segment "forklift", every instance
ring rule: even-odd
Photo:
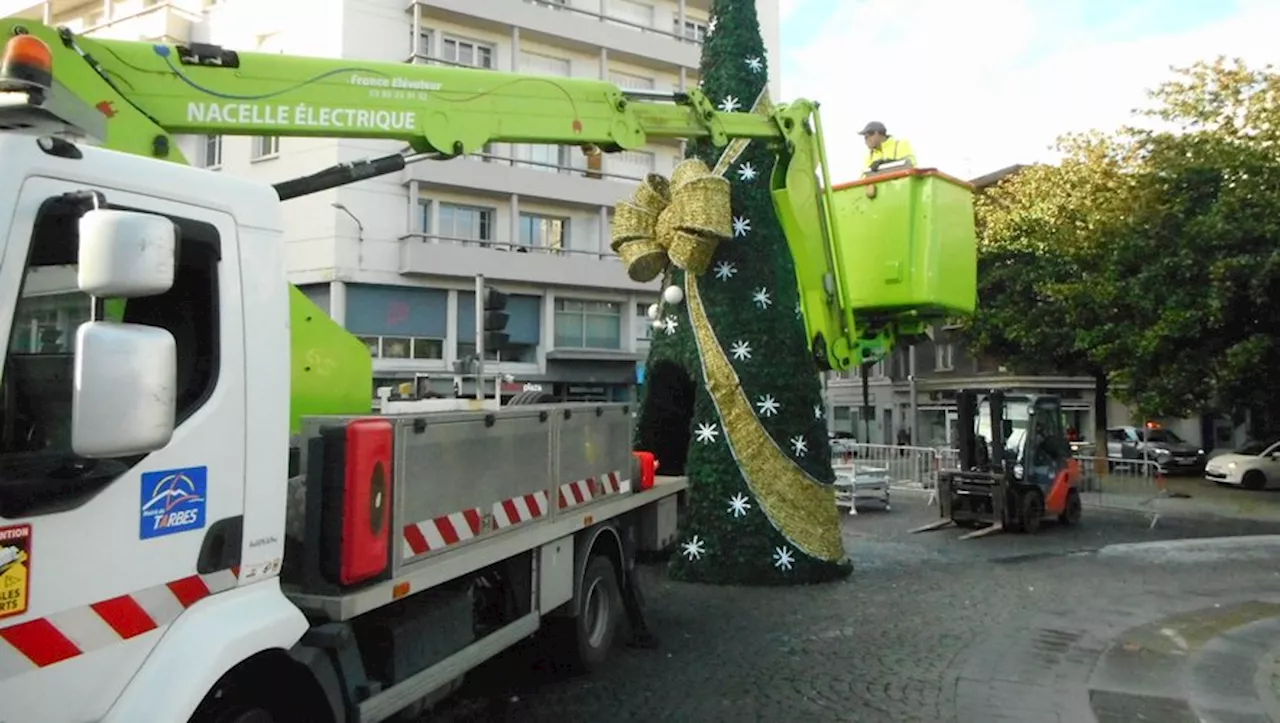
[[[1079,463],[1073,456],[1064,431],[1060,400],[1050,395],[1008,395],[996,389],[982,396],[975,390],[961,390],[957,395],[959,468],[939,471],[937,489],[941,520],[910,531],[914,533],[944,528],[952,524],[972,531],[959,539],[970,539],[1006,531],[1036,533],[1045,517],[1055,517],[1065,526],[1079,523],[1082,512],[1079,484],[1081,477]]]

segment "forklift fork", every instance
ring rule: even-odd
[[[929,524],[909,530],[911,534],[941,529],[954,523],[948,517]]]
[[[1003,531],[1004,527],[1003,523],[997,522],[987,527],[967,533],[957,539],[964,540],[973,539],[999,533]]]

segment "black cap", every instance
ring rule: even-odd
[[[865,136],[873,133],[877,133],[887,135],[887,130],[884,124],[878,121],[873,121],[868,123],[859,134]]]

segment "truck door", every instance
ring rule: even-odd
[[[10,721],[80,722],[100,719],[172,621],[211,595],[236,586],[235,559],[219,552],[240,544],[226,545],[227,521],[242,517],[245,467],[243,330],[236,227],[227,214],[94,184],[110,206],[166,215],[182,230],[174,287],[159,296],[100,306],[97,313],[108,318],[122,310],[124,321],[161,327],[173,333],[177,348],[177,426],[169,445],[149,454],[93,461],[71,452],[70,425],[76,329],[93,314],[93,300],[77,290],[77,220],[85,204],[70,202],[68,194],[86,195],[87,184],[32,176],[20,189],[0,270],[0,331],[7,331],[6,354],[0,377],[0,561],[0,602],[0,717]]]

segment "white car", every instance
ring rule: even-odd
[[[1272,486],[1280,485],[1280,437],[1264,441],[1248,442],[1237,450],[1213,457],[1206,463],[1205,478],[1220,484],[1242,486],[1247,489],[1260,490]]]

